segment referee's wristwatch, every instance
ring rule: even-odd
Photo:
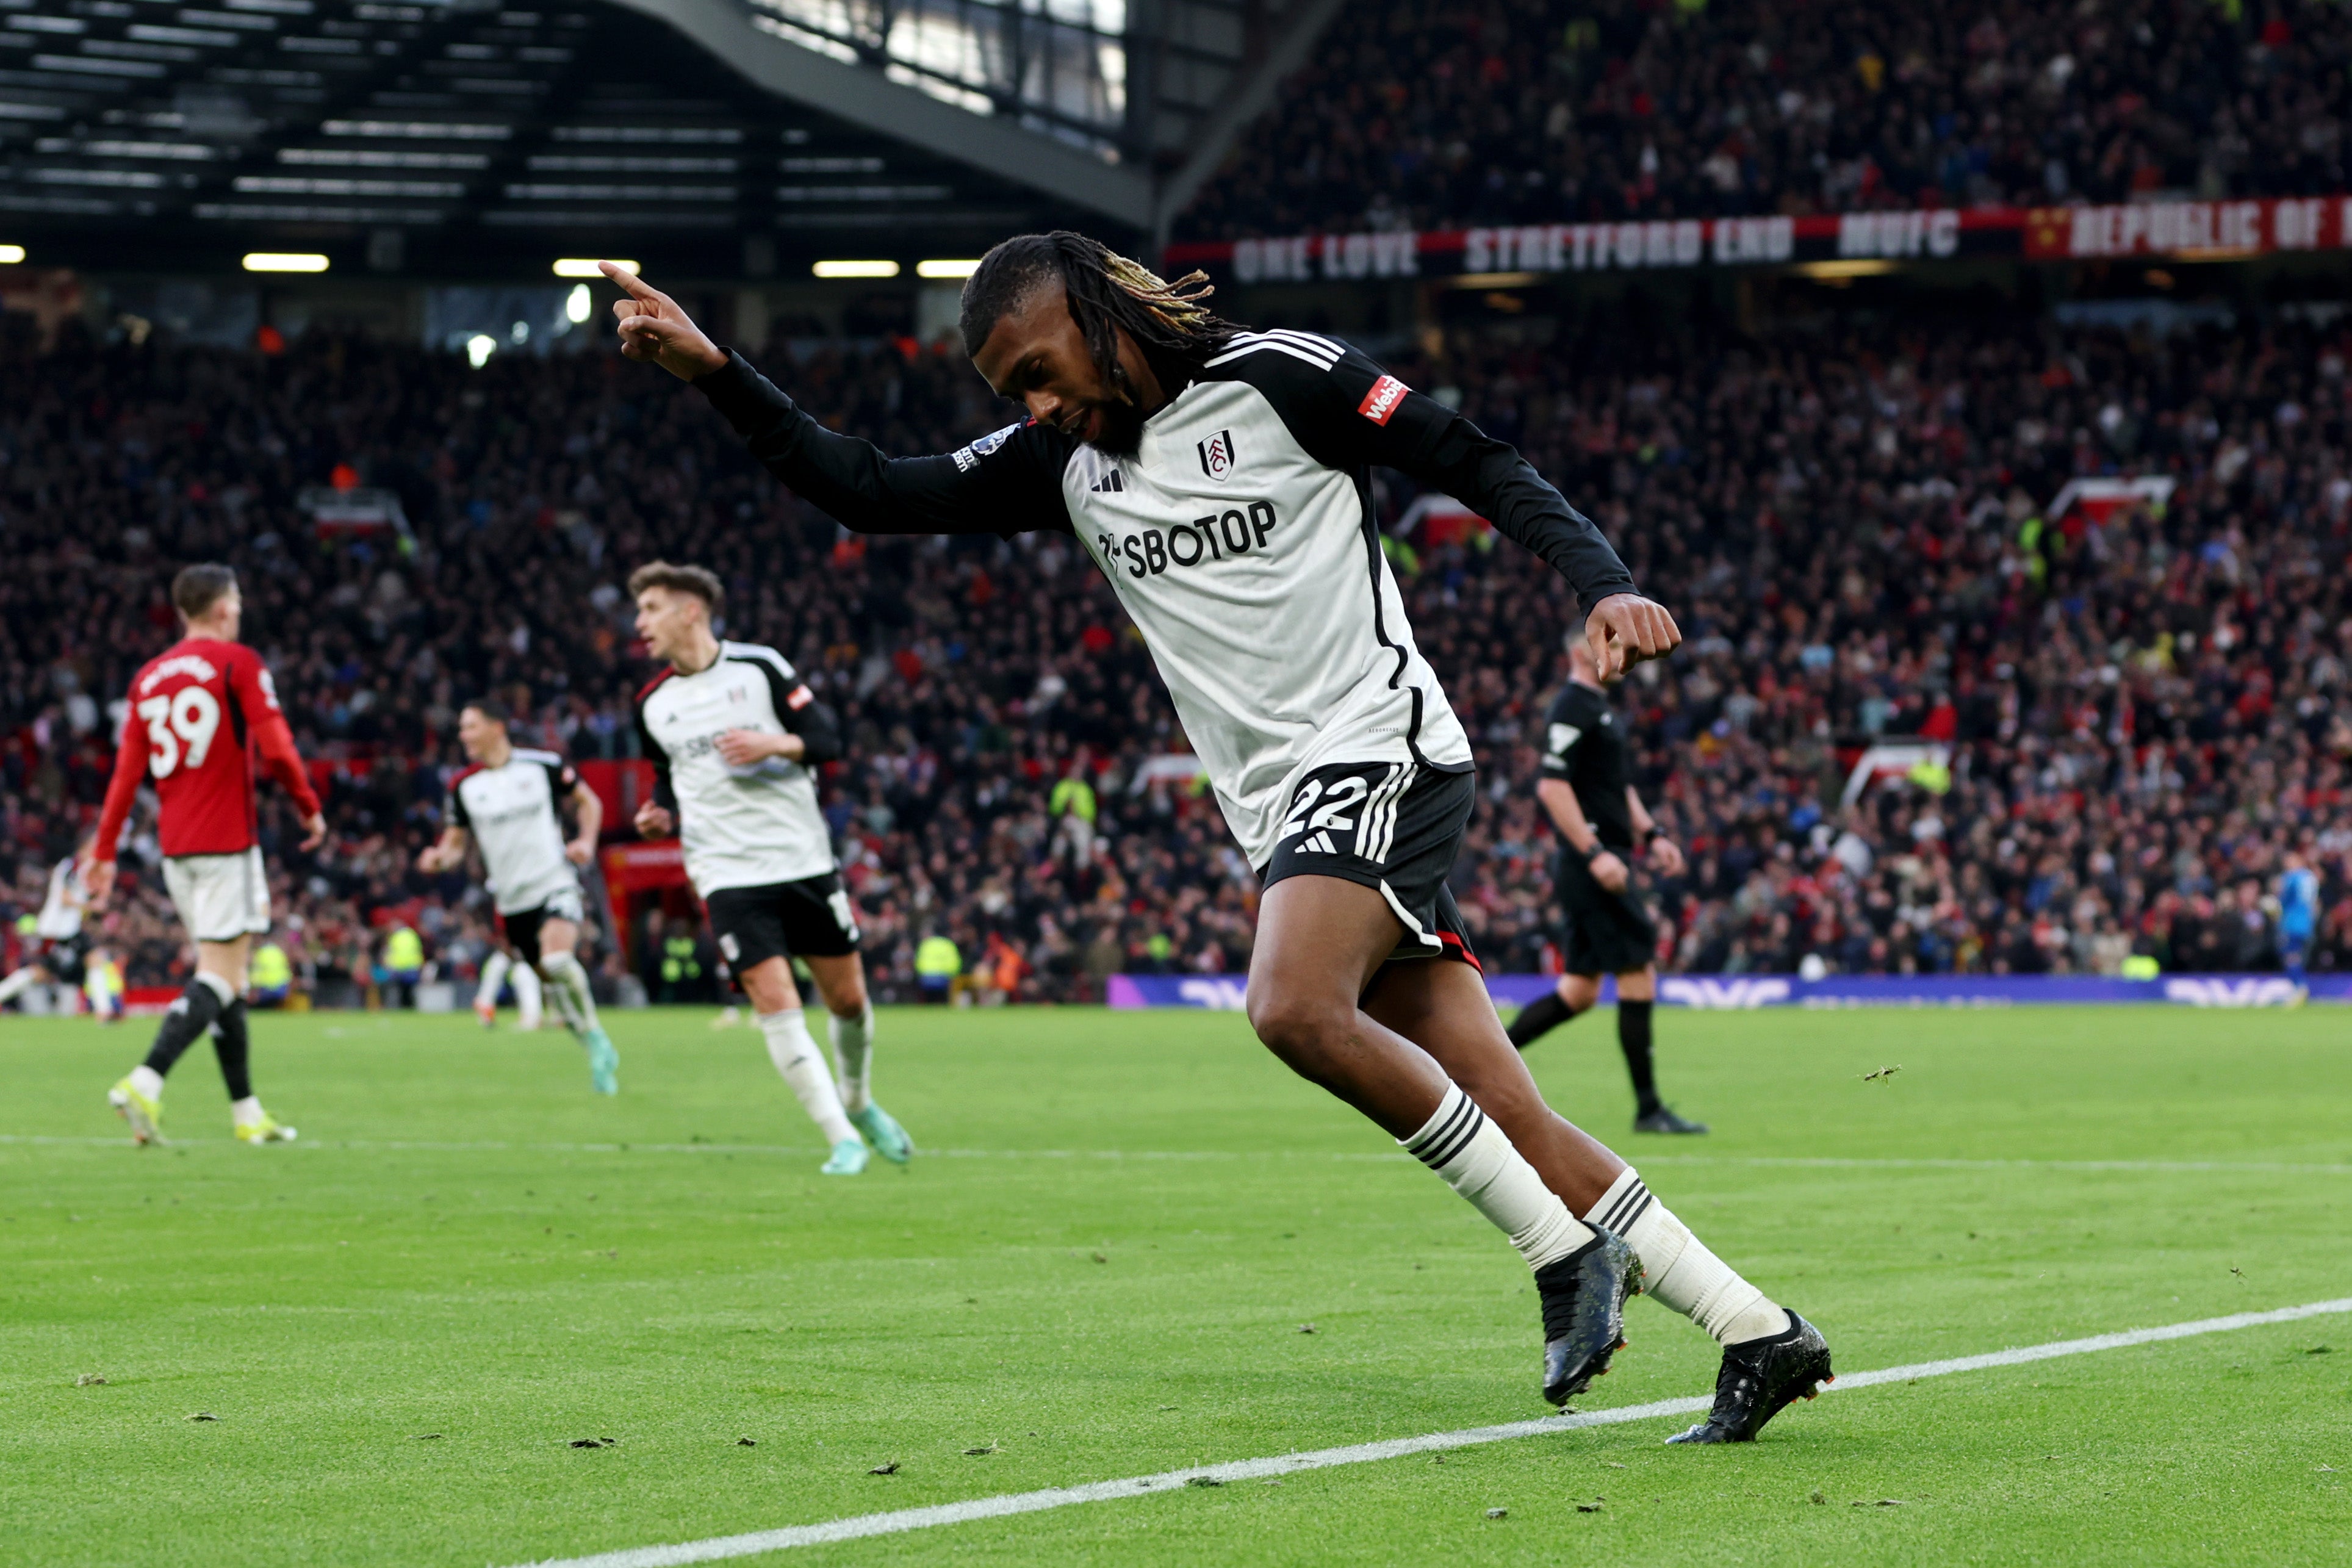
[[[1589,847],[1579,848],[1571,844],[1570,848],[1583,863],[1590,865],[1597,857],[1605,852],[1605,847],[1597,836]]]

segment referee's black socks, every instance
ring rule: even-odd
[[[1554,989],[1521,1009],[1507,1031],[1512,1045],[1522,1050],[1551,1029],[1572,1019],[1580,1011],[1572,1007]]]
[[[1627,1000],[1621,998],[1617,1005],[1619,1039],[1637,1100],[1637,1116],[1646,1116],[1663,1108],[1655,1087],[1653,1051],[1653,1013],[1654,1003],[1651,1000]]]

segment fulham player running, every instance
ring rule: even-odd
[[[210,1031],[230,1099],[235,1136],[254,1144],[295,1137],[264,1110],[251,1088],[245,989],[252,939],[271,927],[267,874],[257,836],[256,771],[265,769],[290,796],[302,821],[305,851],[323,843],[327,827],[267,670],[257,654],[237,643],[243,608],[235,574],[223,564],[185,567],[173,580],[172,594],[185,636],[134,676],[116,766],[103,806],[88,876],[89,906],[102,907],[116,880],[116,845],[140,784],[150,781],[157,793],[166,889],[197,952],[197,971],[166,1015],[147,1059],[116,1084],[108,1097],[142,1145],[159,1139],[163,1078],[190,1046]]]
[[[29,947],[20,966],[0,980],[0,1005],[17,996],[33,984],[82,984],[88,944],[83,929],[88,899],[84,869],[89,851],[86,844],[73,856],[57,862],[48,878],[44,903],[37,916],[26,916],[19,921],[19,932],[38,946]]]
[[[1570,579],[1585,606],[1601,668],[1667,653],[1680,637],[1665,610],[1642,596],[1608,542],[1512,449],[1334,339],[1293,331],[1247,331],[1211,314],[1199,275],[1171,285],[1084,236],[1066,232],[1017,237],[992,248],[964,286],[963,345],[990,385],[1032,416],[949,455],[893,459],[814,420],[738,355],[719,349],[667,298],[611,263],[625,353],[694,382],[775,476],[852,529],[880,533],[1069,532],[1102,571],[1147,643],[1231,826],[1264,887],[1246,994],[1253,1026],[1278,1057],[1379,1123],[1507,1235],[1533,1271],[1544,1323],[1544,1394],[1564,1403],[1605,1369],[1620,1343],[1622,1301],[1637,1287],[1694,1318],[1726,1347],[1715,1409],[1683,1441],[1742,1441],[1831,1371],[1827,1345],[1700,1244],[1617,1156],[1550,1110],[1502,1029],[1444,883],[1474,806],[1471,744],[1413,637],[1377,535],[1369,469],[1383,464],[1460,499]]]
[[[717,576],[702,567],[656,563],[639,567],[629,579],[637,631],[651,656],[669,666],[637,695],[636,718],[642,754],[656,766],[656,796],[638,810],[635,825],[648,838],[680,833],[688,875],[705,905],[720,950],[757,1016],[773,1063],[832,1146],[824,1174],[856,1174],[868,1163],[867,1143],[893,1163],[907,1163],[913,1151],[905,1131],[871,1097],[874,1017],[858,947],[859,932],[819,805],[813,770],[843,752],[837,718],[774,648],[718,639],[711,624],[724,596]],[[828,1010],[840,1080],[838,1090],[807,1025],[788,960],[796,956],[807,964]]]
[[[576,868],[591,861],[602,823],[602,802],[563,759],[553,752],[512,745],[508,709],[494,698],[480,698],[467,704],[459,715],[458,735],[471,764],[451,780],[440,838],[419,854],[418,868],[431,875],[464,865],[468,841],[478,844],[507,946],[517,960],[541,974],[559,1013],[586,1051],[596,1092],[616,1094],[618,1055],[598,1019],[587,973],[575,953],[584,908]],[[565,841],[559,811],[569,803],[579,825],[576,836]]]
[[[1523,1051],[1543,1034],[1595,1005],[1601,973],[1616,975],[1618,1038],[1636,1098],[1635,1132],[1703,1135],[1708,1127],[1680,1116],[1662,1102],[1655,1086],[1653,1044],[1658,932],[1630,883],[1630,860],[1643,853],[1670,877],[1684,867],[1679,847],[1655,825],[1631,783],[1627,743],[1582,635],[1572,630],[1566,640],[1571,675],[1549,710],[1538,798],[1564,843],[1553,868],[1567,934],[1564,971],[1555,991],[1523,1008],[1507,1031],[1512,1043]]]

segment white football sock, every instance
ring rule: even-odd
[[[535,1031],[542,1025],[544,1009],[544,987],[537,971],[525,963],[513,966],[509,978],[516,997],[518,1008],[518,1027],[525,1032]]]
[[[1655,1199],[1633,1168],[1627,1167],[1585,1216],[1588,1223],[1612,1231],[1633,1247],[1643,1261],[1644,1294],[1690,1319],[1722,1344],[1729,1345],[1785,1331],[1790,1325],[1787,1313],[1712,1253],[1672,1212]]]
[[[263,1120],[264,1112],[257,1097],[249,1096],[233,1102],[232,1107],[233,1127],[244,1127],[257,1125]]]
[[[854,1113],[866,1110],[871,1104],[870,1070],[874,1022],[874,1013],[869,1000],[859,1016],[851,1019],[830,1014],[830,1037],[839,1074],[840,1097],[845,1110]]]
[[[1410,1138],[1399,1141],[1504,1232],[1533,1269],[1569,1255],[1590,1239],[1593,1232],[1577,1220],[1504,1134],[1458,1086],[1451,1084],[1431,1121]]]
[[[488,1005],[495,1007],[501,988],[513,964],[509,955],[501,949],[492,952],[481,965],[475,1003],[478,1007]]]
[[[159,1099],[163,1089],[164,1082],[163,1076],[142,1062],[131,1070],[129,1076],[133,1088],[152,1100]]]
[[[0,980],[0,1004],[4,1004],[31,985],[39,973],[38,966],[26,964]]]
[[[859,1138],[846,1118],[822,1052],[805,1025],[804,1009],[793,1008],[758,1016],[772,1060],[830,1145]]]
[[[566,952],[543,954],[539,967],[560,1013],[575,1034],[583,1034],[597,1027],[597,1017],[588,974],[574,954]]]

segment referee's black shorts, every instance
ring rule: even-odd
[[[1555,884],[1564,922],[1563,967],[1568,973],[1582,976],[1636,973],[1655,962],[1659,931],[1631,888],[1620,894],[1602,888],[1580,858],[1563,849],[1555,857]]]

